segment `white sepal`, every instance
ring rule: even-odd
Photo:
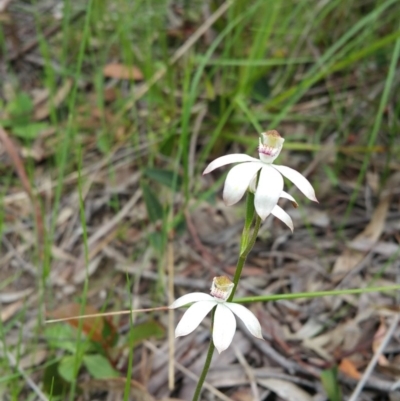
[[[242,305],[234,303],[226,303],[225,305],[238,317],[242,320],[246,327],[252,335],[260,339],[263,339],[261,326],[258,320],[254,314],[248,309]]]
[[[298,206],[298,204],[294,197],[292,196],[288,193],[284,191],[282,191],[281,196],[283,198],[285,198],[291,201],[294,207],[297,208]]]
[[[259,181],[257,187],[255,195],[255,208],[257,213],[263,221],[270,214],[272,210],[276,205],[278,201],[282,191],[284,183],[281,175],[274,169],[269,165],[265,165],[262,169],[260,173]]]
[[[217,303],[216,301],[201,301],[191,305],[188,309],[184,314],[177,326],[175,330],[175,337],[184,336],[194,331],[199,325],[204,318]]]
[[[232,155],[227,155],[220,157],[216,159],[208,165],[206,169],[204,170],[203,175],[209,173],[215,169],[228,164],[242,162],[248,162],[255,161],[259,162],[259,160],[248,155],[244,154],[230,154]]]
[[[213,336],[213,341],[216,348],[219,353],[227,349],[231,343],[236,330],[236,321],[234,316],[230,309],[226,307],[227,303],[221,303],[217,306],[214,317]]]
[[[313,188],[309,181],[301,174],[295,170],[289,167],[280,165],[270,165],[274,168],[298,187],[299,190],[307,197],[311,200],[318,202]]]
[[[279,219],[288,226],[291,230],[293,233],[294,228],[292,220],[290,216],[278,205],[276,205],[271,212],[275,217]]]
[[[264,165],[260,162],[247,162],[249,163],[244,163],[234,166],[229,172],[226,178],[223,193],[223,198],[225,202],[228,206],[236,203],[241,199],[248,188],[250,183],[255,175]]]
[[[205,293],[197,292],[193,292],[195,293],[190,293],[182,296],[174,301],[169,307],[169,309],[175,309],[191,303],[202,301],[214,301],[214,298],[210,295]]]

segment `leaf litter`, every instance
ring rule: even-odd
[[[152,143],[143,131],[137,133],[138,145],[132,145],[127,136],[132,127],[120,123],[112,106],[119,96],[115,82],[103,90],[109,106],[103,116],[88,85],[87,103],[77,110],[82,130],[100,130],[104,122],[118,131],[117,144],[108,155],[98,149],[94,137],[78,133],[85,150],[81,175],[84,181],[85,216],[88,232],[89,258],[87,270],[79,212],[78,173],[72,164],[64,180],[52,247],[52,260],[45,302],[48,313],[57,318],[79,315],[82,307],[76,302],[89,272],[89,289],[84,313],[129,309],[133,297],[139,308],[165,304],[166,276],[156,244],[162,225],[156,214],[152,220],[142,192],[142,181],[161,198],[171,193],[151,175],[140,172],[138,160],[151,154]],[[332,150],[332,141],[328,134],[321,139],[330,153],[325,159],[307,152],[289,151],[282,155],[287,165],[304,170],[309,163],[314,163],[308,174],[310,179],[320,183],[320,205],[303,204],[298,210],[288,208],[296,226],[293,236],[277,221],[268,220],[249,258],[238,295],[269,294],[330,290],[400,282],[398,160],[394,159],[386,166],[374,155],[352,213],[342,228],[341,223],[363,159],[347,150],[348,170],[339,172],[335,183],[327,179],[324,167],[336,172],[334,164],[344,155]],[[381,343],[394,313],[399,313],[396,295],[380,293],[312,299],[281,300],[251,306],[262,323],[266,343],[258,344],[240,328],[235,337],[235,346],[245,358],[246,365],[232,349],[214,358],[205,393],[208,399],[254,399],[256,385],[260,399],[310,400],[325,394],[320,381],[322,373],[338,365],[338,383],[346,396],[351,393]],[[50,100],[48,91],[34,92],[33,82],[24,89],[33,100],[32,120],[47,120],[49,131],[38,131],[30,146],[19,136],[12,136],[14,125],[5,129],[13,144],[0,143],[0,158],[4,176],[14,169],[14,178],[2,186],[4,218],[0,276],[1,288],[0,300],[2,322],[6,323],[5,342],[0,348],[2,354],[5,346],[22,373],[24,395],[34,390],[33,384],[42,382],[45,361],[68,350],[54,350],[43,340],[38,348],[31,334],[42,311],[36,287],[41,265],[35,257],[35,247],[40,247],[36,229],[49,220],[56,195],[57,177],[52,168],[51,160],[61,142],[57,129],[65,130],[65,120],[56,128],[49,117],[53,107],[62,118],[73,81],[66,79]],[[232,274],[242,226],[240,210],[224,207],[218,186],[213,200],[192,199],[183,223],[187,228],[173,235],[175,296],[195,288],[206,291],[214,275]],[[130,385],[132,399],[148,400],[189,399],[203,363],[208,341],[210,320],[206,319],[200,331],[176,342],[175,357],[176,364],[175,389],[171,392],[168,386],[168,343],[165,337],[168,322],[166,314],[156,312],[151,316],[137,315],[132,331],[136,329]],[[82,332],[91,340],[100,343],[101,351],[110,350],[109,358],[120,377],[94,379],[88,370],[80,370],[78,384],[88,398],[95,395],[100,399],[121,399],[126,384],[130,350],[133,346],[129,339],[130,320],[128,316],[94,319],[83,321]],[[365,399],[393,399],[398,393],[400,332],[398,327],[386,348],[379,356],[377,368],[367,381]],[[144,79],[141,69],[109,61],[102,72],[108,78],[127,81]],[[301,111],[307,119],[328,113],[329,96],[302,99],[293,111]],[[298,140],[301,130],[298,124],[282,122],[282,133]],[[28,82],[42,67],[33,63],[28,71],[17,68],[21,82]],[[170,159],[162,154],[153,159],[157,170],[171,171]],[[217,174],[201,181],[201,191],[206,191],[219,178]],[[25,41],[35,24],[15,32]],[[205,125],[204,134],[214,126],[207,114],[200,123]],[[146,109],[136,116],[144,127],[147,123]],[[230,151],[231,144],[222,138],[218,148]],[[361,141],[364,132],[355,131],[349,140]],[[389,176],[387,188],[380,188],[380,176]],[[182,197],[176,196],[174,211],[183,207]],[[194,149],[207,145],[199,134]],[[12,54],[21,56],[30,50],[14,48]],[[37,371],[29,377],[24,372],[34,367]],[[68,324],[76,328],[80,321],[71,319]],[[315,126],[305,124],[306,131],[315,132]],[[103,336],[107,320],[109,337]],[[91,358],[92,368],[101,359]],[[347,100],[349,92],[337,93]],[[322,84],[317,89],[324,93],[326,87]],[[23,346],[17,346],[20,332]],[[13,96],[2,96],[9,103]],[[36,198],[40,199],[42,207],[37,207]],[[181,32],[193,32],[191,26]],[[366,93],[361,84],[358,91]]]

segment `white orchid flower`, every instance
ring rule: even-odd
[[[259,138],[259,159],[257,159],[245,154],[233,154],[220,157],[210,163],[203,173],[203,175],[209,173],[215,169],[228,164],[235,163],[242,163],[233,167],[228,174],[225,183],[223,193],[223,198],[226,204],[230,206],[238,202],[243,196],[247,189],[255,193],[255,210],[263,221],[271,213],[281,220],[293,230],[293,224],[289,215],[281,208],[276,204],[281,196],[290,200],[297,206],[295,199],[283,190],[284,183],[282,175],[293,182],[303,194],[311,200],[318,202],[316,198],[314,189],[308,180],[301,174],[295,170],[286,166],[278,165],[274,165],[273,162],[279,155],[283,145],[284,140],[276,130],[272,130],[261,134],[263,139]],[[256,184],[257,174],[260,170],[258,184]]]
[[[191,333],[196,329],[207,314],[216,306],[214,318],[213,333],[213,342],[219,353],[227,349],[231,343],[236,329],[236,321],[234,315],[240,318],[252,335],[263,340],[260,324],[255,315],[242,305],[226,301],[231,293],[234,285],[227,277],[222,276],[213,278],[211,290],[211,295],[204,293],[197,292],[184,295],[173,302],[168,308],[173,309],[178,308],[190,303],[193,303],[184,314],[177,326],[175,332],[175,337],[185,336]]]

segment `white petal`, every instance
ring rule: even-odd
[[[226,204],[229,206],[234,204],[240,200],[245,192],[249,187],[249,185],[253,178],[260,168],[264,167],[263,163],[258,161],[254,162],[243,163],[233,167],[229,172],[226,179],[223,192],[223,198]]]
[[[311,200],[318,202],[313,188],[309,181],[301,174],[295,170],[286,166],[271,165],[288,179],[295,184],[302,193]]]
[[[169,307],[169,309],[173,309],[178,308],[187,304],[195,302],[204,301],[214,300],[214,299],[211,295],[204,293],[196,292],[194,293],[190,293],[183,296],[175,300]]]
[[[236,321],[234,316],[230,309],[226,307],[226,304],[219,303],[217,307],[214,317],[213,338],[213,342],[219,353],[223,351],[228,348],[232,341],[236,328]]]
[[[291,218],[280,206],[276,205],[271,212],[272,214],[286,224],[291,230],[293,233],[294,228],[293,223]]]
[[[177,326],[175,330],[175,337],[184,336],[194,331],[199,325],[204,318],[216,304],[216,301],[201,301],[191,305],[188,309],[184,314]]]
[[[294,207],[297,208],[298,206],[298,204],[296,200],[288,193],[284,191],[282,191],[280,197],[285,198],[291,201]]]
[[[259,161],[259,160],[248,155],[244,154],[230,154],[232,155],[227,155],[220,157],[216,159],[208,165],[206,169],[204,170],[203,175],[208,173],[221,166],[233,163],[242,162]]]
[[[284,182],[280,173],[269,165],[264,165],[261,171],[259,180],[255,196],[255,208],[259,217],[263,220],[270,214],[272,210],[276,205],[281,194],[283,187]]]
[[[233,303],[226,303],[225,306],[229,308],[234,314],[242,320],[245,325],[252,335],[260,339],[263,339],[261,326],[257,318],[252,312],[242,305]]]

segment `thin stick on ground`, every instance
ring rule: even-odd
[[[45,321],[46,324],[53,323],[61,322],[79,319],[85,319],[90,318],[103,317],[121,315],[129,314],[134,313],[149,312],[161,310],[169,310],[168,306],[160,306],[162,307],[148,308],[131,310],[127,310],[111,312],[99,313],[83,315],[71,316],[72,317],[58,318],[52,319]]]

